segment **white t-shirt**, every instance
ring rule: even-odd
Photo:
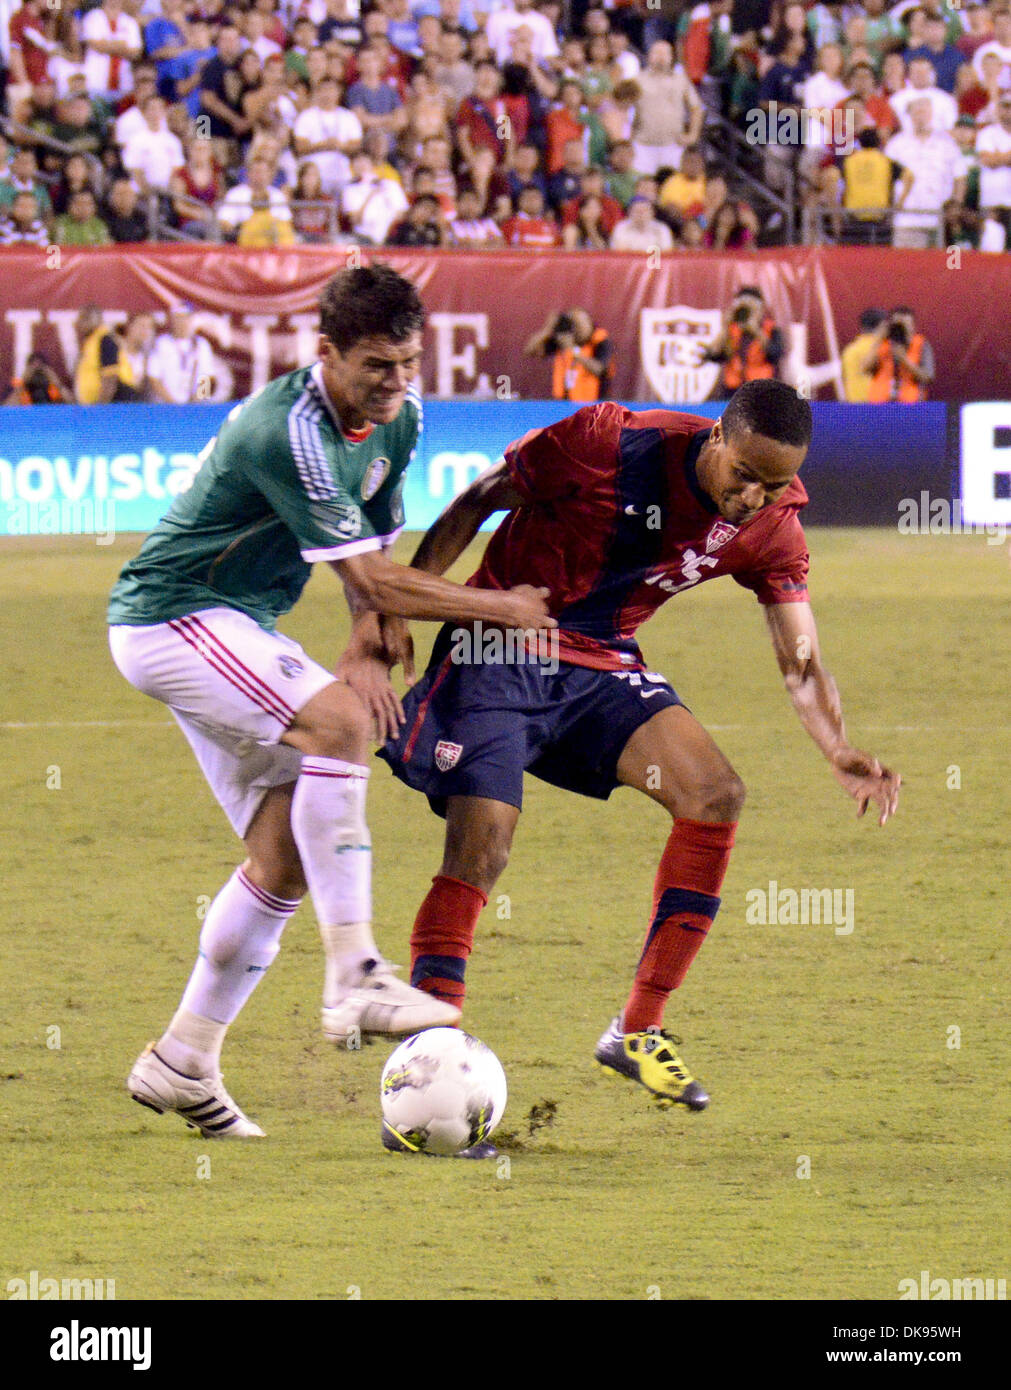
[[[84,59],[80,61],[73,61],[59,54],[49,55],[48,64],[48,72],[55,85],[56,94],[59,99],[67,98],[69,91],[70,78],[79,75],[86,75],[86,63]]]
[[[674,246],[673,234],[668,226],[656,219],[652,220],[645,231],[639,231],[627,217],[615,225],[609,243],[610,249],[619,250],[649,252],[655,248],[663,251],[672,250]]]
[[[114,142],[122,148],[136,135],[148,128],[144,117],[138,106],[133,105],[116,118],[114,125]]]
[[[124,96],[133,90],[132,62],[124,58],[114,59],[87,46],[84,67],[88,92],[91,97]],[[114,39],[124,41],[139,53],[143,51],[142,35],[137,22],[128,14],[121,12],[116,18],[114,28],[103,8],[97,8],[88,12],[81,25],[81,37],[86,46],[89,40],[104,42]]]
[[[217,210],[217,217],[221,224],[231,228],[238,227],[250,217],[254,211],[252,190],[248,184],[240,184],[228,191]],[[291,213],[287,200],[283,192],[275,187],[270,187],[266,194],[269,210],[273,217],[280,221],[291,221]]]
[[[165,332],[156,339],[148,367],[149,376],[160,383],[175,403],[183,404],[195,401],[201,379],[210,380],[214,375],[214,357],[208,341],[198,334],[186,339],[179,339]]]
[[[318,107],[309,107],[298,115],[293,127],[293,138],[315,143],[327,140],[336,140],[342,144],[360,144],[364,131],[356,114],[340,106],[331,111],[325,111]],[[336,193],[350,181],[351,172],[349,158],[338,150],[325,150],[300,157],[300,163],[313,162],[319,170],[323,191],[329,195]]]
[[[137,132],[123,148],[122,157],[124,167],[131,173],[140,172],[150,187],[157,189],[167,189],[172,174],[185,165],[185,153],[179,139],[167,129],[153,131],[145,124],[144,129]]]
[[[939,219],[931,213],[940,213],[945,202],[952,196],[955,180],[968,174],[968,166],[953,137],[935,131],[924,139],[902,132],[889,139],[883,153],[912,174],[913,182],[903,206],[915,211],[894,213],[894,226],[898,228],[937,228]]]
[[[375,245],[382,245],[385,241],[391,226],[409,208],[408,200],[400,184],[394,180],[375,176],[369,180],[357,181],[346,186],[341,195],[341,207],[348,217],[356,234],[366,237]]]
[[[536,60],[543,60],[557,56],[560,51],[553,28],[549,20],[537,10],[532,9],[522,13],[510,8],[499,10],[489,16],[486,25],[486,35],[499,67],[511,60],[512,48],[510,36],[515,28],[526,27],[532,32],[532,51]]]
[[[980,208],[1011,208],[1011,166],[988,168],[980,164]],[[978,132],[976,143],[976,154],[993,153],[1004,155],[1011,154],[1011,133],[998,124],[990,124]]]
[[[830,143],[825,134],[831,136],[834,122],[832,110],[850,95],[850,89],[841,81],[822,72],[816,72],[802,84],[802,106],[809,111],[827,111],[827,115],[821,120],[809,119],[807,142],[809,148],[824,148]]]
[[[989,53],[993,53],[1000,57],[1002,64],[1001,79],[1011,78],[1011,46],[1003,45],[994,39],[980,46],[973,55],[972,63],[976,73],[982,83],[983,77],[983,70],[982,59]],[[1003,80],[1000,85],[1006,85]]]
[[[948,132],[954,127],[958,114],[958,107],[954,97],[936,86],[923,89],[918,89],[907,86],[889,97],[889,102],[900,124],[900,133],[911,133],[913,126],[908,111],[910,104],[916,100],[929,99],[933,109],[933,132]]]

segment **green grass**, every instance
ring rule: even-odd
[[[662,811],[628,791],[598,805],[531,781],[512,861],[482,921],[469,972],[468,1026],[497,1050],[509,1076],[506,1165],[396,1158],[378,1147],[378,1079],[387,1047],[346,1055],[327,1050],[317,1029],[322,958],[309,908],[290,924],[279,960],[229,1035],[224,1062],[229,1089],[270,1133],[267,1142],[216,1146],[130,1103],[122,1084],[136,1052],[171,1016],[195,953],[200,895],[212,896],[238,860],[238,847],[170,717],[126,685],[107,658],[104,598],[135,537],[103,549],[83,539],[5,543],[0,550],[0,596],[7,621],[2,708],[5,1004],[0,1021],[3,1187],[0,1283],[26,1276],[115,1278],[117,1297],[170,1298],[453,1298],[684,1298],[895,1298],[900,1278],[1007,1276],[1006,997],[1009,972],[1007,634],[1011,627],[1008,553],[972,537],[901,537],[887,532],[813,531],[813,597],[827,662],[839,681],[851,738],[903,772],[900,815],[883,830],[858,820],[789,710],[755,602],[733,583],[707,585],[670,603],[643,635],[644,647],[731,758],[750,790],[718,922],[667,1018],[715,1100],[704,1116],[653,1112],[643,1093],[592,1069],[593,1043],[625,995],[644,928],[655,864],[667,832]],[[392,959],[406,961],[409,926],[440,856],[441,824],[378,763],[370,791],[378,939]],[[769,883],[855,890],[856,927],[747,925],[744,894]],[[322,568],[284,627],[324,663],[336,659],[347,626],[339,587]],[[434,629],[417,627],[422,656]]]

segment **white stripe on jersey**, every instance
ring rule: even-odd
[[[331,501],[340,495],[331,475],[318,424],[325,414],[325,405],[311,380],[299,399],[289,412],[288,423],[289,439],[298,474],[310,500],[320,502]]]

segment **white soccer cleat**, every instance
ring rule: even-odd
[[[264,1131],[246,1117],[225,1089],[221,1075],[193,1078],[186,1076],[170,1066],[155,1052],[155,1043],[150,1043],[136,1061],[127,1081],[127,1087],[134,1100],[160,1114],[169,1111],[177,1112],[190,1127],[198,1129],[204,1138],[225,1139],[265,1137]]]
[[[364,963],[360,980],[348,990],[335,1006],[322,1008],[323,1032],[328,1041],[343,1047],[361,1035],[406,1036],[432,1027],[451,1026],[460,1019],[461,1010],[396,978],[395,971],[400,968],[382,959],[371,959]]]

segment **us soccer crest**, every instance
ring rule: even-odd
[[[444,740],[440,740],[436,743],[434,757],[437,768],[442,772],[447,772],[457,765],[463,750],[462,745]]]
[[[718,520],[713,524],[706,538],[706,552],[711,553],[725,544],[736,536],[739,528],[723,520]]]
[[[667,404],[702,402],[707,399],[719,376],[721,364],[704,360],[705,350],[718,339],[721,329],[720,310],[703,310],[681,304],[665,309],[642,309],[640,317],[640,351],[643,370],[658,400]]]

